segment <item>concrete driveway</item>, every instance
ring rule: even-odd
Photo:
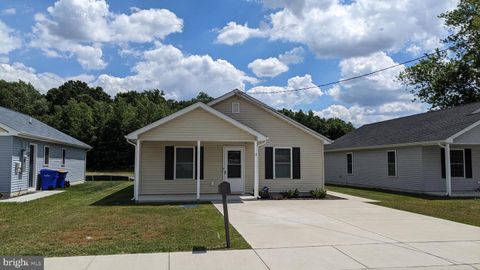
[[[269,269],[342,269],[387,268],[464,269],[480,269],[480,228],[454,222],[369,204],[356,197],[346,196],[350,199],[321,201],[315,200],[250,201],[229,205],[230,221],[253,248],[256,253]],[[222,211],[221,204],[216,204],[217,210]]]

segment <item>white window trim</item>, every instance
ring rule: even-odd
[[[174,180],[195,180],[195,165],[196,163],[195,146],[175,146],[174,149]],[[192,172],[192,178],[177,178],[176,176],[177,172],[176,171],[177,169],[176,164],[177,148],[191,148],[193,151],[193,155]]]
[[[67,157],[66,159],[67,152],[66,148],[62,148],[61,151],[62,151],[61,154],[61,167],[66,167],[66,163]],[[65,152],[65,156],[64,154]]]
[[[460,179],[466,179],[466,166],[465,149],[463,148],[451,148],[450,151],[450,159],[451,159],[451,153],[453,151],[462,151],[463,155],[463,177],[454,176],[450,176],[453,178]],[[450,166],[452,166],[452,164],[451,160],[450,161]],[[451,174],[452,174],[451,168],[450,170]]]
[[[398,168],[397,151],[395,150],[387,150],[387,176],[390,177],[398,177]],[[388,159],[388,155],[390,152],[394,152],[395,160],[395,175],[389,175],[388,167],[389,163]]]
[[[51,147],[48,145],[44,145],[43,160],[44,161],[43,164],[44,167],[49,167],[51,158]],[[46,148],[50,149],[49,150],[48,161],[48,163],[46,163],[46,157],[45,159],[46,155]]]
[[[353,175],[354,171],[354,153],[352,152],[347,152],[346,155],[346,171],[347,175]],[[348,171],[348,155],[351,155],[352,157],[352,170],[350,174]]]
[[[240,103],[238,102],[232,102],[232,113],[236,114],[240,113]],[[234,109],[236,105],[238,109],[238,111],[235,111]]]
[[[273,156],[272,160],[273,164],[273,179],[293,179],[293,147],[273,147]],[[277,178],[276,175],[275,157],[276,149],[289,149],[290,151],[290,177],[281,177]]]

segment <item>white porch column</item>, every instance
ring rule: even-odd
[[[138,201],[139,195],[139,190],[140,170],[140,165],[141,145],[141,141],[139,140],[138,139],[135,148],[135,169],[134,188],[134,197],[135,201]]]
[[[256,200],[259,196],[259,174],[258,147],[258,142],[256,141],[254,141],[254,196]]]
[[[447,143],[445,145],[445,159],[446,185],[446,194],[447,196],[451,196],[451,168],[450,149],[450,145],[451,144]]]
[[[200,180],[201,176],[200,175],[201,169],[200,165],[201,167],[201,145],[200,140],[197,140],[197,155],[196,160],[197,166],[197,180],[196,197],[198,201],[200,198]]]

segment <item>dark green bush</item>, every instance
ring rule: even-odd
[[[300,195],[300,193],[298,189],[297,188],[294,190],[288,190],[285,194],[286,197],[289,198],[298,198]]]
[[[327,193],[328,192],[324,189],[322,188],[316,188],[315,190],[311,190],[310,192],[313,198],[318,199],[324,199],[326,197]]]

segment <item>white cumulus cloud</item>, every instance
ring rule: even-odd
[[[0,55],[9,53],[12,51],[21,47],[21,39],[16,35],[15,31],[6,25],[5,23],[0,20]]]
[[[31,83],[35,87],[43,93],[52,88],[57,87],[65,82],[69,80],[81,80],[90,83],[95,77],[84,74],[81,74],[76,76],[68,77],[62,77],[55,74],[46,72],[40,73],[34,69],[30,67],[28,67],[21,63],[15,63],[11,64],[5,63],[0,63],[0,79],[8,81],[16,81],[20,80]]]
[[[397,79],[398,74],[406,67],[403,66],[391,69],[358,79],[342,83],[329,89],[328,94],[343,105],[332,105],[325,109],[316,111],[317,114],[324,117],[336,117],[353,123],[357,126],[369,123],[417,113],[425,111],[427,108],[425,104],[417,103],[412,101],[413,96]],[[344,79],[364,74],[390,66],[398,64],[383,52],[378,52],[365,57],[355,57],[342,60],[339,65],[342,79]]]
[[[243,25],[238,24],[234,22],[228,22],[222,29],[218,30],[218,35],[216,41],[219,43],[229,45],[240,44],[249,39],[255,37],[264,37],[266,34],[262,30],[255,28],[249,28],[247,24]]]
[[[93,84],[101,86],[110,94],[113,95],[119,92],[130,90],[142,90],[156,88],[164,90],[169,98],[191,98],[200,91],[205,91],[214,97],[222,94],[235,88],[244,89],[246,83],[256,83],[257,79],[247,76],[243,71],[239,70],[226,60],[218,59],[214,59],[208,55],[186,55],[175,46],[157,43],[155,48],[144,52],[141,60],[133,67],[132,71],[133,75],[122,77],[117,77],[105,74],[99,76]]]
[[[442,26],[443,22],[437,16],[442,12],[453,9],[458,1],[454,0],[439,1],[435,0],[425,0],[421,1],[409,0],[396,1],[384,0],[359,0],[349,3],[337,0],[302,0],[296,1],[274,0],[264,0],[265,6],[274,9],[260,28],[248,28],[248,33],[256,33],[257,38],[263,36],[271,40],[278,40],[306,44],[318,57],[325,58],[332,57],[337,58],[363,56],[379,51],[396,51],[416,46],[422,51],[428,51],[439,46],[439,39],[445,35],[445,30]],[[229,45],[243,42],[254,35],[244,35],[242,39],[230,39]],[[238,26],[236,22],[231,22],[224,29],[233,28],[228,26]]]
[[[289,79],[286,86],[257,86],[250,89],[246,92],[256,98],[261,100],[267,104],[278,109],[285,108],[295,109],[300,105],[310,104],[316,101],[321,96],[324,94],[313,82],[310,73],[303,76],[296,76]],[[310,88],[303,91],[293,92],[282,92],[282,91],[294,89],[298,89],[300,88]]]
[[[254,73],[258,77],[274,77],[289,70],[288,64],[297,64],[303,62],[303,56],[305,52],[302,47],[296,47],[291,50],[279,55],[278,57],[272,57],[265,59],[257,59],[248,64],[248,66]]]
[[[47,13],[39,13],[35,15],[35,24],[32,31],[31,46],[42,50],[47,57],[75,57],[82,67],[86,69],[104,69],[107,64],[103,57],[102,45],[109,44],[116,46],[131,42],[140,43],[152,42],[163,39],[169,34],[182,31],[183,21],[170,11],[165,9],[151,9],[145,10],[133,9],[131,14],[118,14],[111,12],[106,0],[59,0],[47,9]]]
[[[257,59],[252,62],[248,64],[248,66],[253,72],[257,77],[274,77],[289,70],[288,66],[283,63],[278,59],[274,57],[270,57],[272,58],[262,59]]]

